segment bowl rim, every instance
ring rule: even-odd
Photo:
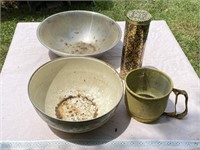
[[[118,23],[116,21],[109,17],[103,14],[97,12],[84,10],[71,10],[69,11],[65,11],[57,13],[54,14],[46,18],[41,22],[39,24],[36,31],[37,38],[42,45],[54,53],[60,56],[80,56],[78,57],[85,56],[92,56],[99,55],[111,49],[115,46],[116,46],[119,41],[120,41],[122,36],[122,32],[120,27]],[[93,53],[83,54],[76,54],[66,53],[62,51],[60,51],[56,49],[54,49],[50,47],[46,44],[43,41],[40,37],[40,30],[42,25],[51,18],[59,15],[66,14],[68,13],[86,13],[94,15],[97,15],[105,18],[109,20],[115,24],[115,25],[118,29],[118,34],[119,32],[117,39],[111,46],[106,49],[105,49],[102,51],[98,51]]]
[[[124,79],[126,91],[130,93],[130,94],[143,100],[147,100],[146,101],[154,99],[152,100],[159,100],[165,97],[169,96],[169,95],[172,91],[172,90],[174,87],[173,81],[172,81],[171,77],[164,72],[156,68],[145,67],[141,67],[141,68],[134,69],[128,73],[125,77],[125,81]],[[150,72],[153,72],[160,73],[160,77],[162,75],[164,77],[168,80],[171,85],[171,86],[168,92],[167,92],[161,96],[154,98],[150,98],[141,96],[136,93],[132,90],[131,89],[128,83],[127,82],[128,79],[131,74],[134,74],[141,71],[146,72],[152,71]]]
[[[108,63],[103,61],[96,58],[90,57],[61,57],[53,60],[51,60],[43,64],[34,71],[29,80],[28,83],[27,89],[28,93],[28,97],[30,101],[34,107],[38,111],[42,114],[48,117],[53,120],[64,122],[73,123],[81,123],[85,122],[94,121],[99,119],[109,114],[115,109],[117,108],[121,101],[123,97],[125,90],[123,81],[121,77],[117,71],[109,64]],[[114,107],[104,114],[97,117],[97,118],[85,120],[77,121],[64,120],[57,118],[54,117],[47,114],[36,106],[33,101],[31,97],[30,90],[30,88],[31,82],[33,78],[39,70],[40,70],[46,66],[52,63],[54,63],[58,61],[67,60],[69,59],[80,59],[84,60],[85,59],[93,61],[96,61],[104,65],[109,68],[114,72],[116,77],[119,79],[121,88],[121,94],[119,99],[117,103]]]

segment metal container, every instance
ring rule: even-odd
[[[121,30],[119,25],[112,19],[102,14],[96,12],[79,10],[74,10],[70,11],[67,11],[54,14],[42,21],[38,27],[37,32],[37,36],[41,44],[48,48],[52,52],[60,56],[66,57],[71,56],[85,56],[98,57],[112,48],[118,43],[121,38]]]
[[[106,63],[100,60],[95,58],[85,57],[64,57],[66,58],[61,58],[48,62],[40,67],[35,71],[30,79],[28,86],[28,92],[30,100],[40,117],[51,127],[64,132],[73,133],[81,133],[90,131],[95,129],[101,126],[107,122],[114,114],[123,96],[124,89],[123,83],[120,77],[114,68],[113,68]]]
[[[127,74],[126,78],[125,79],[125,88],[126,86],[125,95],[125,102],[128,112],[128,114],[138,121],[148,123],[158,120],[163,114],[168,116],[173,117],[180,119],[181,119],[187,115],[188,111],[188,96],[187,91],[174,88],[174,85],[172,79],[166,74],[158,69],[148,68],[142,67],[144,68],[135,69]],[[169,99],[170,94],[174,92],[175,96],[174,112],[165,112]],[[181,95],[185,97],[185,109],[181,112],[177,112],[177,103],[179,106],[179,96]]]
[[[150,22],[152,17],[150,13],[144,10],[130,10],[129,12],[128,10],[127,16],[124,35],[124,43],[122,53],[121,64],[121,68],[120,73],[122,78],[124,79],[127,73],[134,69],[139,68],[142,66],[142,62],[144,51],[145,44],[148,34]]]

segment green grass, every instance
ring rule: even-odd
[[[189,60],[199,77],[200,77],[200,15],[200,0],[115,0],[111,1],[97,1],[93,4],[79,3],[72,3],[71,7],[67,5],[51,9],[42,9],[39,11],[29,11],[28,6],[25,5],[23,8],[13,9],[8,10],[2,14],[1,19],[1,32],[0,39],[1,37],[0,52],[0,69],[2,68],[10,43],[11,42],[16,25],[19,22],[30,22],[41,21],[48,16],[61,11],[71,10],[75,9],[88,10],[99,12],[103,14],[107,15],[115,20],[120,21],[125,20],[125,14],[127,10],[134,9],[144,9],[148,11],[152,14],[154,20],[166,20],[166,21]]]

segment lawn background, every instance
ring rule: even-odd
[[[200,78],[200,0],[111,0],[106,1],[101,1],[87,2],[89,1],[76,2],[72,1],[70,6],[68,2],[47,2],[44,4],[33,5],[29,6],[27,2],[14,2],[13,6],[6,7],[5,9],[2,4],[1,11],[0,46],[0,70],[1,70],[15,30],[16,26],[18,22],[39,22],[51,15],[58,12],[70,10],[74,10],[78,9],[95,11],[106,15],[117,21],[121,21],[125,20],[125,15],[127,10],[136,9],[143,9],[149,11],[152,15],[154,20],[165,20],[169,26],[181,47],[188,58],[194,69]]]

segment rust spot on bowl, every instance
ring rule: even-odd
[[[96,52],[97,50],[95,45],[90,43],[80,42],[75,42],[77,43],[66,44],[65,42],[65,46],[64,51],[68,53],[75,54],[88,54]]]
[[[80,33],[77,31],[73,33],[78,34]]]
[[[96,104],[93,99],[91,99],[86,96],[79,94],[76,96],[69,96],[66,98],[65,98],[60,102],[59,102],[55,108],[56,116],[57,118],[68,121],[81,121],[93,119],[97,117],[98,113],[98,109]]]

